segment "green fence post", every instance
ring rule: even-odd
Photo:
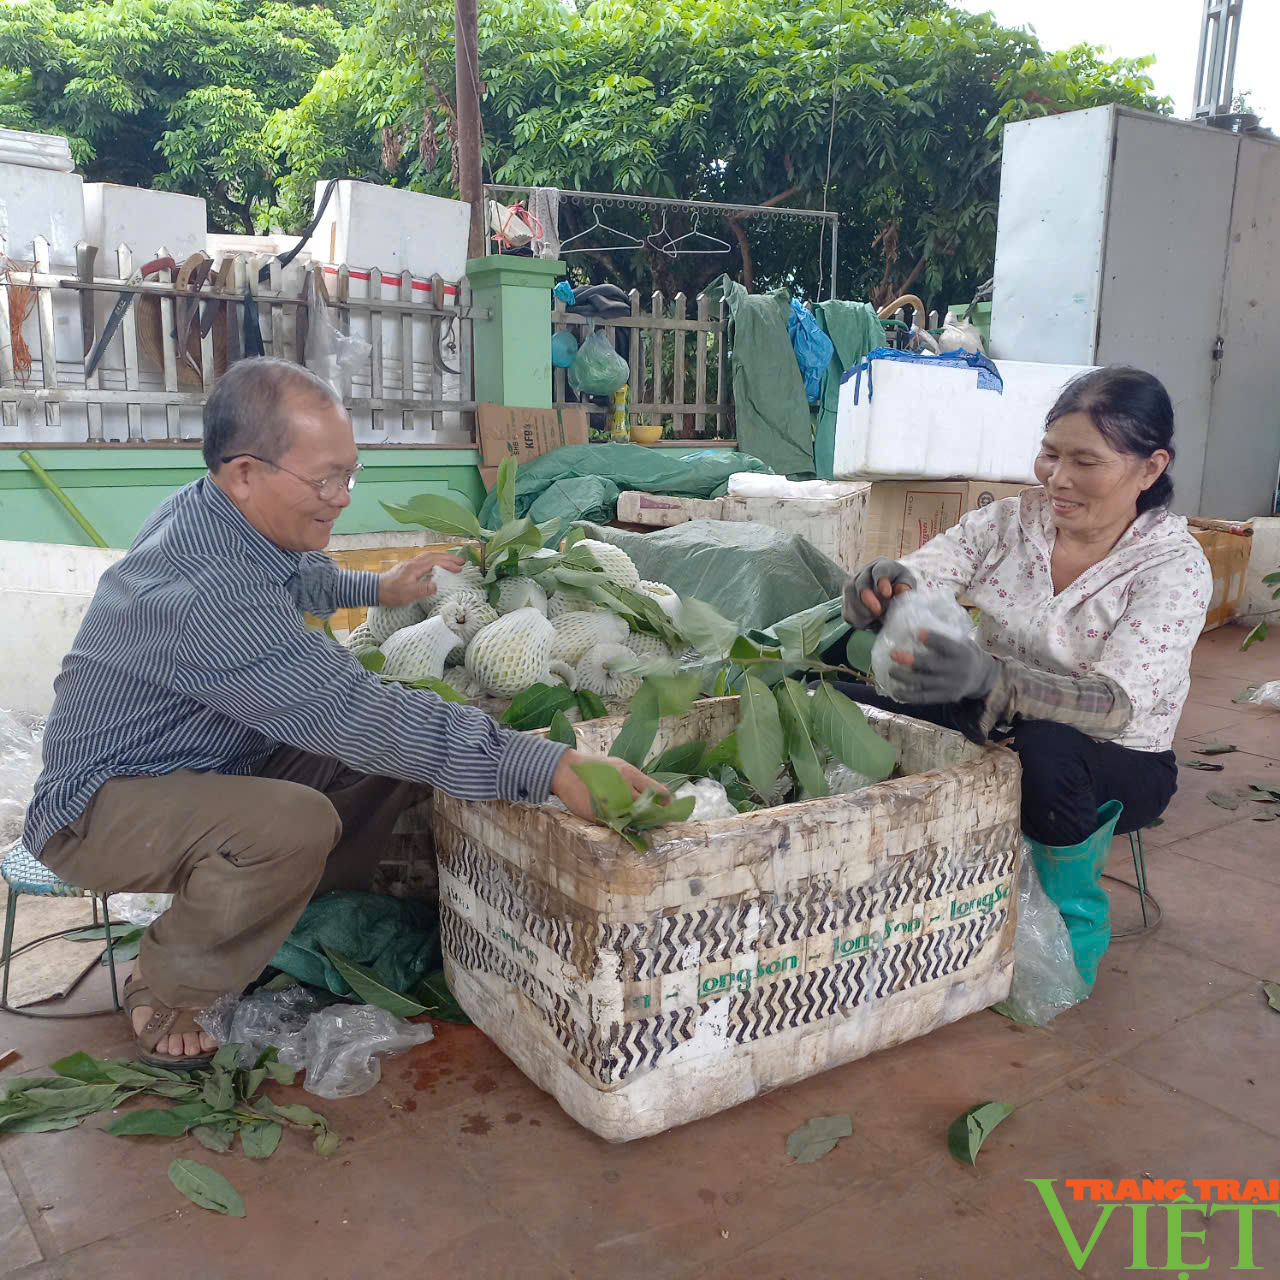
[[[504,255],[469,260],[467,271],[472,290],[472,304],[477,314],[473,327],[475,395],[477,402],[529,408],[550,408],[552,404],[551,349],[551,292],[557,279],[566,274],[564,262]]]

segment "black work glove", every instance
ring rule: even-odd
[[[847,581],[844,588],[843,617],[854,629],[864,630],[883,621],[885,606],[894,596],[917,585],[915,577],[908,568],[895,560],[880,559],[863,566]]]
[[[914,651],[911,665],[898,663],[894,670],[895,681],[900,687],[903,701],[909,704],[934,705],[957,703],[970,699],[985,698],[995,683],[999,670],[999,661],[968,640],[960,640],[935,632],[921,631],[922,646]]]

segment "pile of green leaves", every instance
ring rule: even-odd
[[[311,1135],[314,1150],[321,1156],[335,1155],[342,1141],[323,1116],[303,1104],[279,1104],[258,1092],[267,1081],[288,1086],[294,1082],[296,1071],[278,1062],[274,1048],[265,1051],[250,1070],[239,1067],[241,1045],[223,1045],[208,1069],[195,1072],[176,1071],[132,1062],[103,1060],[80,1051],[52,1064],[53,1077],[21,1077],[8,1083],[0,1094],[0,1133],[35,1133],[75,1128],[85,1115],[113,1111],[138,1096],[162,1098],[168,1105],[133,1108],[117,1115],[104,1129],[114,1136],[158,1136],[178,1138],[189,1133],[208,1149],[220,1153],[230,1152],[238,1135],[245,1156],[263,1160],[275,1152],[286,1129],[299,1129]],[[170,1180],[190,1201],[229,1216],[244,1216],[244,1203],[224,1175],[193,1160],[177,1159],[169,1167]]]

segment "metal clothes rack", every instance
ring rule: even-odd
[[[839,212],[791,208],[779,206],[759,206],[559,189],[559,200],[577,204],[597,204],[638,211],[646,209],[678,209],[726,219],[734,218],[761,217],[782,220],[799,220],[819,223],[823,244],[829,228],[831,243],[830,297],[836,298],[838,234]],[[527,205],[537,187],[526,185],[486,184],[483,191],[486,199],[498,193],[524,196]],[[494,252],[491,239],[486,236],[486,256]]]

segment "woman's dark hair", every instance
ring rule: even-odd
[[[1153,485],[1137,496],[1138,513],[1169,505],[1174,494],[1170,472],[1175,454],[1173,443],[1174,413],[1168,392],[1157,377],[1138,369],[1125,366],[1108,366],[1079,375],[1065,387],[1046,418],[1046,429],[1066,415],[1077,412],[1086,414],[1100,433],[1117,452],[1147,458],[1160,449],[1170,454],[1170,464]]]

